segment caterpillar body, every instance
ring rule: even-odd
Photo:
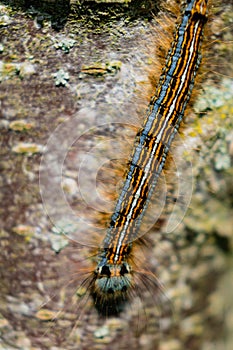
[[[181,21],[177,26],[172,44],[166,59],[166,63],[161,75],[156,93],[151,99],[149,106],[142,128],[138,131],[124,183],[108,226],[106,235],[102,243],[96,258],[96,268],[84,282],[88,284],[88,288],[94,300],[95,305],[99,312],[106,315],[118,314],[132,292],[136,289],[135,282],[141,273],[135,270],[131,263],[131,254],[135,244],[139,239],[140,225],[149,201],[165,163],[172,142],[183,118],[185,109],[190,97],[193,88],[195,76],[201,60],[200,47],[204,26],[207,20],[207,0],[188,0],[183,6]],[[154,275],[154,285],[159,288],[158,279]],[[151,283],[151,275],[149,278]]]

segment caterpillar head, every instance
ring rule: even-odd
[[[94,272],[93,282],[92,284],[91,293],[96,307],[99,312],[100,313],[107,316],[112,315],[116,315],[123,309],[124,305],[127,301],[129,296],[129,292],[132,287],[132,281],[133,281],[131,268],[127,262],[123,262],[120,264],[113,264],[105,263],[104,265],[98,266]]]

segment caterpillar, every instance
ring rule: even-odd
[[[88,289],[94,300],[94,304],[99,312],[106,315],[118,314],[122,309],[132,293],[136,288],[137,278],[146,278],[159,289],[160,285],[156,276],[148,276],[144,273],[133,268],[131,261],[132,251],[136,243],[140,241],[140,225],[153,192],[166,160],[172,142],[179,128],[181,122],[194,85],[194,80],[201,61],[200,47],[204,26],[207,20],[207,0],[188,0],[183,6],[181,20],[176,29],[171,47],[167,55],[165,67],[163,69],[155,95],[151,99],[142,128],[138,131],[125,179],[108,226],[106,235],[102,242],[95,260],[96,267],[91,274],[83,283],[88,285]]]

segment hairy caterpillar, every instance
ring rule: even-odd
[[[135,275],[143,273],[134,270],[130,261],[131,254],[140,229],[140,224],[157,181],[162,170],[173,139],[178,130],[181,121],[194,84],[194,79],[201,60],[200,51],[200,45],[204,26],[207,19],[207,1],[199,0],[192,0],[184,4],[181,22],[177,27],[172,44],[167,56],[166,63],[159,81],[159,85],[155,94],[151,100],[143,126],[138,132],[128,169],[126,178],[107,229],[107,233],[102,243],[96,258],[96,269],[85,281],[94,299],[95,304],[100,313],[108,315],[119,313],[124,303],[129,297],[131,292],[135,287]],[[159,286],[157,279],[154,275],[154,285]],[[149,279],[151,284],[151,275]]]

